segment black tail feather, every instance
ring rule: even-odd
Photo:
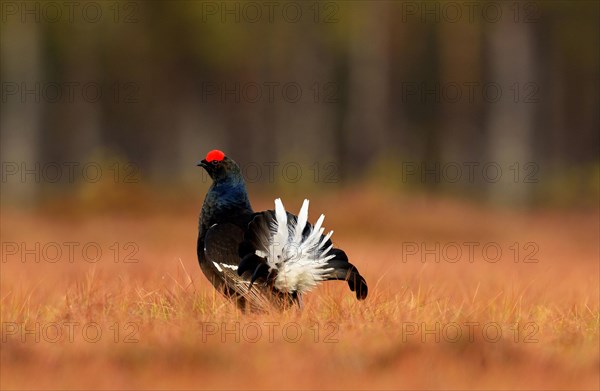
[[[331,250],[331,254],[335,254],[336,256],[327,262],[327,267],[335,269],[329,274],[327,280],[343,280],[347,281],[351,291],[356,292],[356,296],[358,300],[362,300],[366,298],[368,294],[368,287],[364,278],[360,274],[357,268],[348,261],[348,257],[343,250],[335,248]]]
[[[264,259],[260,257],[253,253],[249,253],[241,260],[237,270],[238,275],[241,276],[248,271],[253,273],[257,266],[264,262]]]
[[[264,263],[259,263],[261,264],[258,264],[251,278],[251,284],[253,284],[257,279],[262,278],[266,280],[266,278],[269,272],[269,270],[268,266]]]

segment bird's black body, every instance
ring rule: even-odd
[[[294,286],[287,287],[281,276],[276,280],[277,276],[285,273],[278,268],[290,259],[276,264],[269,260],[269,253],[268,232],[277,222],[274,210],[254,213],[249,201],[244,180],[236,163],[219,151],[211,151],[199,165],[205,168],[213,180],[203,204],[199,224],[199,233],[197,243],[197,252],[201,270],[217,290],[236,301],[237,305],[244,310],[263,311],[273,307],[281,309],[300,302],[301,291],[296,291]],[[326,262],[322,260],[320,266],[311,266],[306,273],[317,270],[316,274],[324,274],[316,280],[333,279],[347,280],[351,289],[356,292],[357,298],[364,299],[367,294],[367,286],[364,279],[353,265],[349,263],[346,254],[341,250],[333,248],[330,240],[319,235],[318,239],[323,241],[323,248],[331,245]],[[299,243],[307,239],[313,227],[307,222],[301,236],[298,231]],[[286,212],[291,223],[295,224],[298,217]],[[293,271],[305,273],[303,269]]]
[[[218,257],[218,263],[224,263],[236,266],[239,261],[237,257],[237,249],[243,238],[243,233],[251,220],[253,212],[248,197],[245,184],[239,172],[235,173],[236,164],[232,161],[224,163],[231,165],[232,174],[226,175],[212,175],[213,182],[205,198],[199,221],[199,234],[197,242],[197,252],[201,270],[217,290],[236,300],[239,306],[246,306],[245,299],[227,282],[223,272],[223,267],[219,270],[212,260],[208,259],[207,253]],[[206,248],[206,238],[212,226],[214,230],[209,237],[209,246]],[[209,165],[205,167],[211,173]]]

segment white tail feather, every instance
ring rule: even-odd
[[[302,235],[304,229],[308,220],[308,214],[309,200],[305,199],[299,213],[297,223],[295,229],[294,237],[293,241],[296,243],[300,242]]]
[[[329,240],[333,233],[333,230],[332,230],[323,238],[318,247],[321,248],[322,248],[327,241],[328,240]],[[329,251],[329,250],[330,249],[326,250]]]
[[[289,233],[287,223],[287,214],[280,198],[275,200],[275,220],[271,227],[276,229],[275,235],[271,239],[271,247],[273,250],[269,258],[269,263],[271,267],[276,266],[283,260],[282,254],[288,241]]]
[[[314,226],[314,230],[318,230],[320,229],[325,217],[324,214],[321,214],[321,215],[317,221]]]
[[[304,200],[296,222],[288,221],[286,212],[280,199],[275,199],[275,218],[270,225],[269,251],[267,261],[270,268],[277,270],[274,286],[281,291],[301,293],[310,290],[326,278],[327,274],[334,269],[326,267],[327,261],[335,257],[335,255],[327,255],[332,246],[324,250],[323,248],[333,233],[332,231],[322,238],[324,230],[322,226],[325,216],[321,215],[304,240],[302,234],[307,225],[309,201]]]

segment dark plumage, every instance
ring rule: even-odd
[[[244,310],[265,311],[274,308],[281,309],[300,302],[301,295],[324,280],[346,280],[359,300],[366,298],[368,290],[366,282],[354,265],[350,264],[344,251],[333,247],[329,234],[324,237],[322,225],[323,215],[314,227],[308,222],[308,203],[306,199],[298,216],[286,212],[280,200],[275,200],[276,210],[254,213],[250,205],[244,180],[238,165],[220,151],[215,150],[208,153],[206,158],[199,163],[208,173],[213,181],[204,201],[200,218],[197,252],[201,269],[217,290],[236,301],[237,305]]]

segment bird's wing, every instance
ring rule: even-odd
[[[323,235],[324,230],[321,226],[325,217],[322,214],[313,227],[308,221],[308,200],[305,200],[298,216],[286,212],[278,198],[275,202],[275,210],[256,213],[244,235],[244,239],[240,245],[240,253],[241,261],[236,272],[241,276],[245,274],[252,282],[257,281],[270,285],[283,292],[300,294],[311,289],[323,280],[346,280],[351,290],[356,292],[357,299],[361,300],[367,297],[368,289],[365,279],[361,276],[356,267],[350,263],[344,251],[334,248],[330,238],[333,232]]]
[[[251,289],[251,284],[239,276],[237,272],[240,260],[238,249],[240,243],[243,239],[244,233],[241,228],[233,224],[226,223],[224,224],[214,224],[207,232],[204,241],[204,252],[209,265],[213,270],[214,274],[221,278],[229,290],[246,299],[253,309],[259,309],[266,310],[271,307],[271,303],[263,291],[256,289]]]

